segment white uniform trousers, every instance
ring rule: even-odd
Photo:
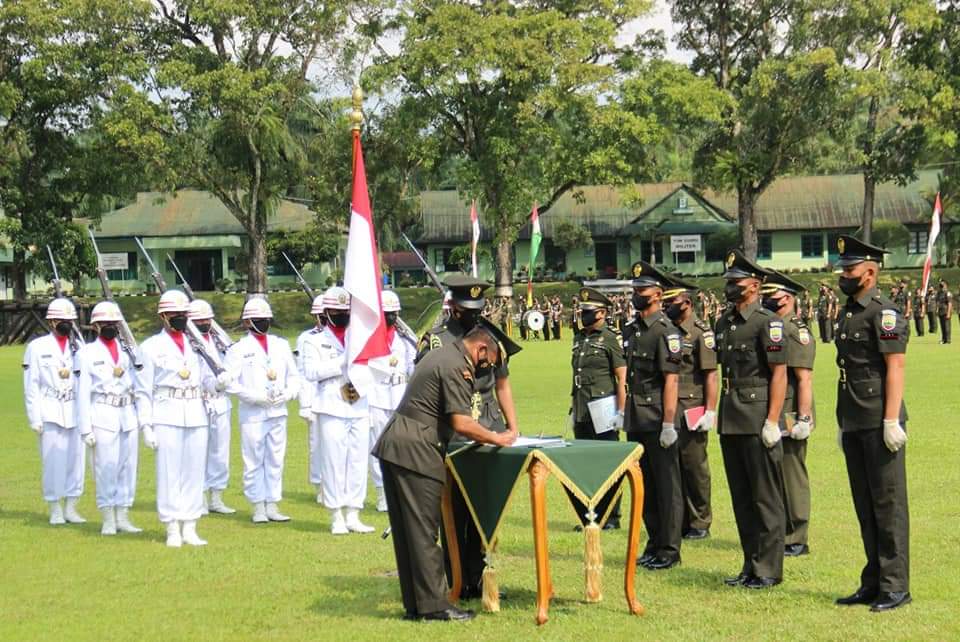
[[[369,417],[344,418],[321,414],[319,419],[320,427],[322,467],[321,473],[324,505],[328,508],[349,508],[362,509],[366,494],[369,451]]]
[[[282,484],[287,435],[286,425],[287,417],[279,417],[269,418],[261,422],[249,422],[241,425],[241,442],[244,467],[243,477],[244,495],[251,503],[268,502],[279,502],[282,498]]]
[[[111,431],[98,428],[94,426],[93,431],[96,442],[93,452],[93,464],[96,483],[96,501],[98,509],[113,507],[132,508],[136,491],[138,460],[139,430],[124,431]]]
[[[370,414],[369,450],[372,451],[387,424],[394,414],[395,411],[371,406],[369,410]],[[383,488],[383,479],[379,459],[371,454],[369,457],[369,468],[371,477],[376,488]]]
[[[308,469],[309,483],[314,484],[320,484],[322,480],[322,455],[320,431],[320,422],[319,415],[314,414],[308,430]]]
[[[203,507],[203,487],[208,436],[209,432],[207,427],[186,427],[155,424],[154,429],[157,445],[156,454],[157,476],[157,507],[159,519],[163,524],[175,521],[193,521],[201,518]]]
[[[85,474],[85,447],[78,428],[67,429],[55,423],[43,422],[43,431],[39,438],[42,472],[42,491],[44,500],[48,502],[55,501],[68,497],[79,497],[83,494]]]
[[[207,448],[206,466],[204,490],[223,490],[227,488],[229,477],[230,445],[231,437],[231,413],[230,411],[214,415],[210,421]]]

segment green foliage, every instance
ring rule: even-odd
[[[576,249],[585,249],[593,246],[593,239],[588,228],[584,225],[578,224],[572,221],[565,220],[558,223],[554,226],[552,240],[553,244],[567,252]]]
[[[878,219],[873,221],[872,242],[886,249],[892,249],[904,247],[910,242],[910,235],[909,231],[903,224],[898,221],[890,219]]]
[[[460,271],[467,273],[472,269],[472,251],[470,243],[456,247],[451,250],[449,258],[450,263],[457,265]],[[486,248],[481,246],[477,248],[477,257],[478,267],[492,260],[490,253]]]
[[[304,265],[310,263],[315,264],[332,260],[338,253],[340,237],[339,231],[329,232],[322,229],[316,223],[312,223],[307,228],[298,231],[282,230],[271,232],[267,238],[267,253],[269,263],[274,265],[286,263],[281,253],[286,253],[300,271]]]

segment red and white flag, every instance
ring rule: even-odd
[[[934,206],[928,238],[927,252],[923,267],[922,290],[925,296],[927,291],[932,264],[934,246],[939,235],[941,226],[942,207],[939,191],[936,196]]]
[[[472,203],[470,213],[472,232],[472,239],[471,243],[472,253],[472,276],[477,279],[478,276],[477,250],[480,237],[480,229],[478,216],[475,199]]]
[[[344,288],[351,294],[350,322],[345,335],[345,346],[347,357],[348,377],[360,395],[364,396],[375,382],[369,367],[376,367],[389,359],[390,351],[387,335],[387,327],[381,304],[381,287],[382,279],[361,145],[359,135],[355,135],[353,140],[354,160],[354,172],[350,222],[344,269]]]

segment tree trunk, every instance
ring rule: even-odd
[[[25,301],[27,297],[25,257],[25,252],[21,249],[15,249],[13,255],[13,261],[11,266],[12,278],[14,285],[14,299],[17,301]]]
[[[267,295],[267,278],[266,271],[267,263],[266,240],[266,230],[253,227],[248,231],[249,243],[249,260],[247,280],[247,295],[260,294]]]
[[[864,196],[861,225],[861,240],[867,243],[871,243],[873,216],[874,218],[874,200],[876,184],[876,179],[873,171],[873,160],[872,155],[874,147],[879,109],[879,99],[874,95],[870,101],[862,151],[866,160],[866,165],[863,176],[864,182]]]
[[[758,243],[755,219],[755,205],[758,195],[751,185],[739,185],[737,189],[738,203],[738,220],[740,243],[745,256],[752,260],[756,260]]]
[[[496,250],[495,281],[495,296],[513,297],[512,278],[512,242],[506,238],[499,238]]]

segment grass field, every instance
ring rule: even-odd
[[[234,431],[231,485],[226,499],[240,510],[236,515],[203,518],[199,531],[211,544],[203,549],[167,550],[155,510],[154,453],[142,447],[135,522],[146,529],[143,534],[101,538],[90,469],[80,509],[91,522],[82,526],[50,527],[40,493],[36,437],[27,429],[22,403],[20,373],[22,347],[0,348],[0,393],[9,401],[0,408],[0,425],[6,426],[0,472],[0,640],[298,640],[593,639],[948,640],[960,639],[957,616],[960,599],[960,504],[960,444],[955,433],[960,409],[954,377],[960,346],[941,346],[929,335],[910,342],[906,399],[910,410],[908,460],[912,529],[912,591],[915,603],[894,613],[876,615],[863,608],[835,608],[833,598],[856,589],[863,557],[843,461],[835,441],[833,347],[820,344],[815,379],[819,424],[811,439],[808,462],[814,488],[809,557],[786,560],[784,585],[762,593],[724,587],[721,578],[739,571],[740,554],[716,437],[710,439],[715,519],[710,540],[684,544],[682,566],[665,573],[638,572],[638,595],[648,612],[641,618],[628,616],[621,590],[625,531],[603,533],[605,599],[599,604],[583,603],[582,537],[572,531],[573,517],[555,481],[550,485],[550,552],[556,594],[546,627],[534,626],[535,580],[527,485],[515,492],[502,533],[499,561],[500,586],[509,594],[502,611],[463,625],[403,623],[391,544],[375,535],[331,537],[327,513],[316,504],[306,478],[306,432],[303,420],[290,420],[283,509],[294,518],[291,523],[254,526],[240,490],[239,439]],[[568,405],[570,337],[559,343],[531,343],[510,365],[522,432],[561,431]],[[367,510],[364,518],[379,530],[386,526],[386,516]]]

